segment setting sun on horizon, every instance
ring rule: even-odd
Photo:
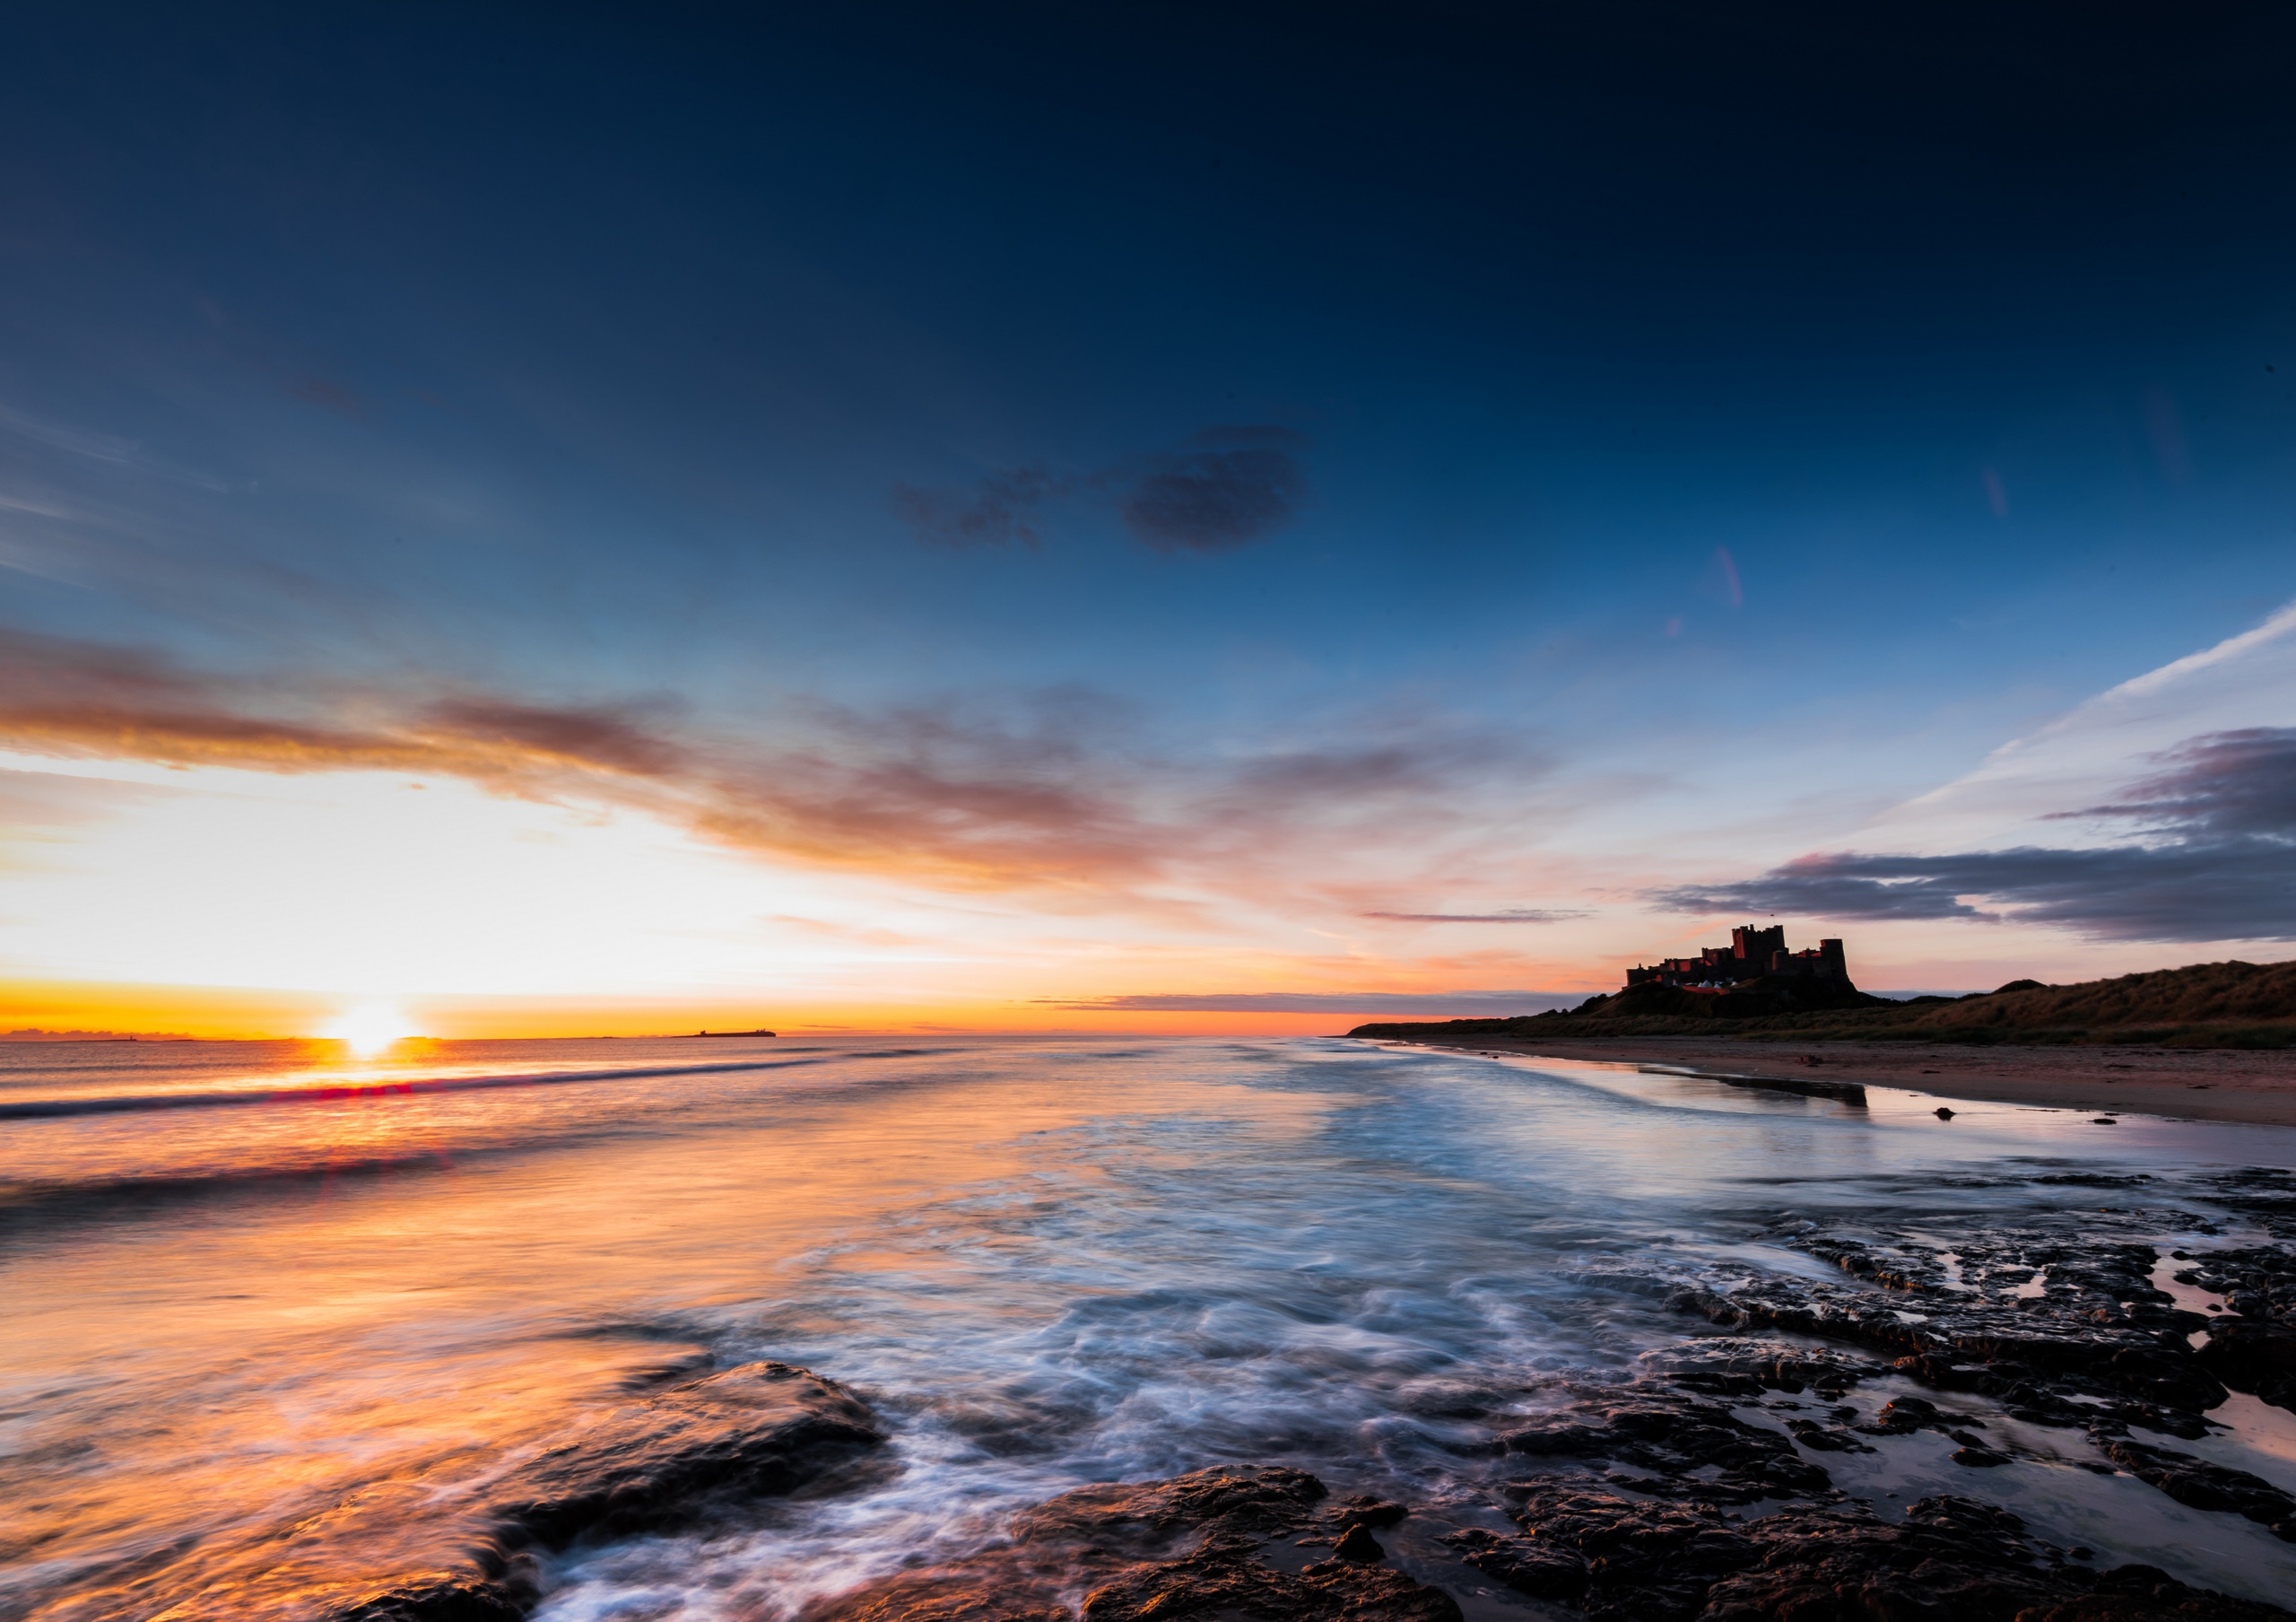
[[[324,1027],[317,1034],[344,1043],[356,1058],[372,1058],[401,1042],[422,1034],[394,1002],[369,999],[353,1005]]]

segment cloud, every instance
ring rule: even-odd
[[[1361,917],[1385,920],[1425,923],[1473,923],[1483,924],[1550,923],[1582,918],[1590,915],[1583,911],[1558,910],[1511,909],[1488,913],[1423,913],[1375,911],[1360,913]]]
[[[987,706],[948,702],[877,711],[792,703],[738,731],[706,728],[664,704],[550,704],[468,689],[344,687],[319,681],[225,677],[187,668],[139,651],[0,630],[0,747],[28,754],[292,773],[360,770],[454,775],[507,796],[637,809],[729,847],[809,863],[858,868],[949,888],[1052,887],[1107,895],[1172,880],[1231,893],[1267,890],[1275,871],[1313,864],[1325,839],[1361,842],[1367,830],[1417,841],[1456,822],[1475,784],[1536,768],[1505,739],[1442,728],[1436,718],[1409,717],[1407,741],[1386,741],[1406,722],[1359,719],[1360,745],[1176,760],[1157,754],[1131,708],[1084,689],[1062,686]]]
[[[647,729],[647,716],[627,708],[536,707],[491,698],[453,695],[401,708],[317,689],[297,691],[187,671],[141,651],[0,630],[0,740],[29,752],[288,772],[367,769],[435,771],[489,780],[565,771],[628,776],[660,773],[673,756]]]
[[[892,510],[928,543],[956,547],[1021,544],[1034,548],[1042,542],[1034,514],[1045,498],[1064,493],[1071,484],[1038,465],[992,472],[970,490],[928,490],[898,481],[891,489]]]
[[[1704,912],[1792,912],[1851,919],[1960,919],[2057,925],[2100,939],[2159,941],[2296,940],[2296,728],[2251,728],[2200,736],[2153,757],[2167,768],[2133,784],[2117,802],[2054,814],[2050,818],[2137,822],[2149,842],[2070,849],[2033,846],[1937,855],[1816,854],[1802,858],[1744,883],[1657,891],[1649,898],[1668,909]]]
[[[124,465],[133,459],[140,448],[135,440],[42,420],[0,405],[0,427],[40,443],[98,461]]]
[[[1118,497],[1118,512],[1135,536],[1159,551],[1211,553],[1232,550],[1263,538],[1292,521],[1307,493],[1306,478],[1292,451],[1306,443],[1304,437],[1277,426],[1218,427],[1197,435],[1188,447],[1160,458]]]
[[[893,512],[926,544],[956,547],[1042,544],[1038,515],[1044,503],[1083,489],[1115,501],[1118,516],[1130,534],[1159,552],[1216,553],[1232,550],[1265,537],[1292,520],[1307,493],[1307,479],[1295,454],[1308,443],[1304,436],[1271,424],[1206,428],[1178,449],[1119,464],[1081,479],[1055,474],[1040,463],[994,471],[969,487],[927,488],[897,481],[889,498]]]
[[[2203,736],[2161,754],[2170,769],[2132,786],[2124,802],[2053,815],[2052,820],[2076,818],[2126,818],[2187,838],[2237,838],[2252,835],[2296,842],[2296,728],[2248,728]]]
[[[1431,1018],[1533,1014],[1575,1006],[1585,1000],[1586,993],[1559,993],[1526,990],[1464,990],[1439,992],[1132,994],[1073,1000],[1037,999],[1048,1006],[1072,1010],[1106,1012],[1187,1012],[1377,1014],[1415,1015]]]
[[[556,760],[573,765],[644,775],[663,775],[678,769],[682,752],[658,734],[662,718],[627,708],[565,708],[540,707],[487,698],[457,697],[430,705],[426,716],[457,739],[540,760]]]

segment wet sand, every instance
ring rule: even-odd
[[[1910,1088],[1955,1098],[2092,1112],[2127,1111],[2183,1119],[2296,1126],[2296,1051],[2161,1049],[2144,1046],[1971,1046],[1901,1042],[1757,1042],[1709,1038],[1573,1039],[1549,1041],[1498,1037],[1465,1037],[1427,1045],[1558,1059],[1664,1065],[1695,1070],[1802,1082],[1833,1081]]]

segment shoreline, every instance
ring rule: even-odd
[[[1779,1083],[1793,1091],[1813,1090],[1813,1083],[1882,1086],[1972,1101],[2088,1112],[2126,1112],[2177,1119],[2296,1127],[2296,1053],[2279,1050],[2168,1049],[2148,1046],[1991,1046],[1894,1042],[1752,1042],[1708,1037],[1580,1038],[1542,1040],[1493,1035],[1442,1039],[1395,1037],[1365,1038],[1457,1051],[1555,1060],[1651,1064]]]

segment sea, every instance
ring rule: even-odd
[[[364,1062],[326,1042],[20,1042],[0,1045],[0,1616],[30,1616],[203,1541],[291,1520],[394,1475],[489,1466],[662,1368],[781,1359],[850,1386],[891,1431],[890,1462],[850,1492],[761,1507],[753,1525],[585,1548],[552,1568],[544,1622],[649,1618],[773,1622],[879,1575],[981,1548],[1020,1510],[1080,1484],[1154,1478],[1225,1461],[1283,1462],[1440,1513],[1483,1465],[1452,1393],[1515,1391],[1527,1412],[1563,1384],[1631,1379],[1644,1355],[1714,1330],[1666,1306],[1672,1285],[1842,1275],[1781,1238],[1798,1221],[1952,1236],[2085,1212],[2122,1237],[2148,1220],[2087,1174],[2143,1175],[2165,1187],[2220,1168],[2296,1166],[2296,1131],[1968,1103],[1873,1087],[1863,1107],[1648,1068],[1323,1038],[846,1037],[407,1042]],[[2296,1549],[2237,1516],[2189,1510],[2127,1476],[2100,1475],[2079,1436],[2048,1432],[2003,1469],[1898,1464],[1892,1502],[1941,1490],[2009,1504],[2050,1538],[2257,1599],[2296,1594]],[[2296,1490],[2296,1416],[2236,1397],[2196,1452]],[[2260,1236],[2165,1216],[2153,1241],[2198,1251]],[[1529,1613],[1427,1557],[1477,1618]],[[1883,1503],[1876,1464],[1829,1455],[1838,1483]]]

